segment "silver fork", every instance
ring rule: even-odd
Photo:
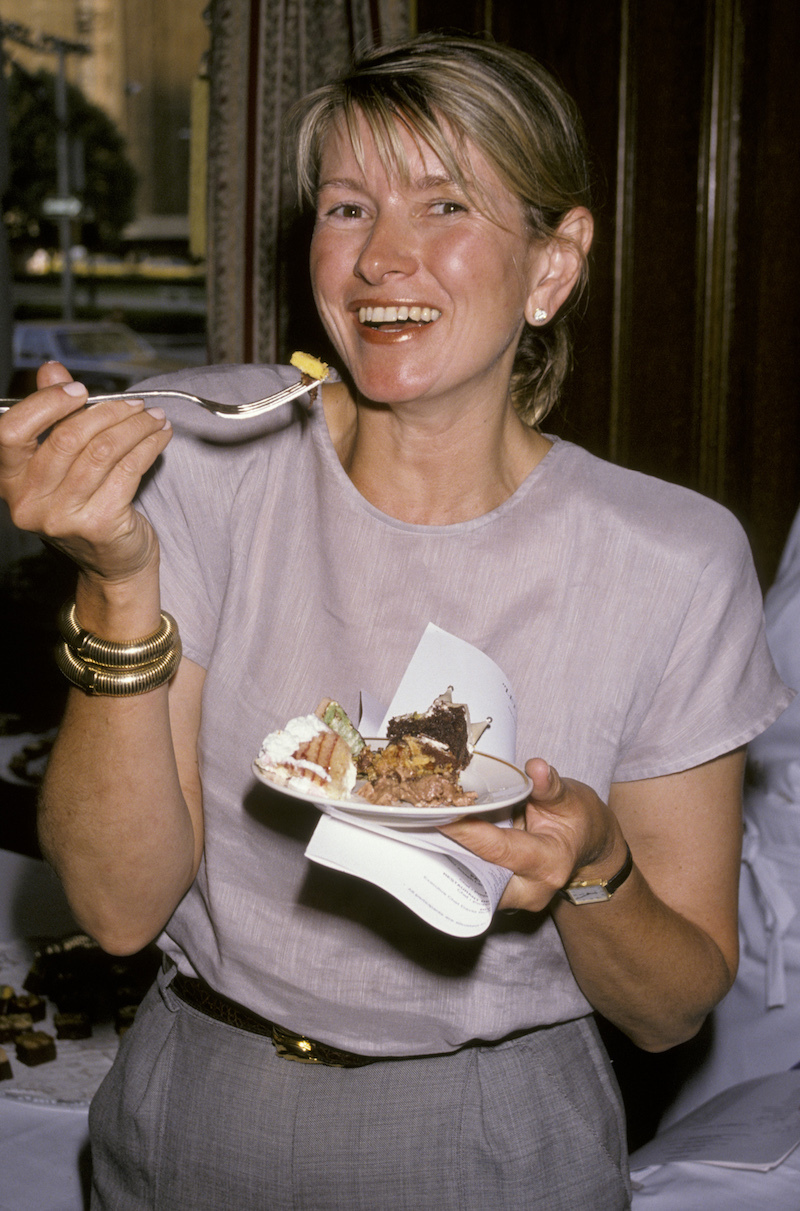
[[[258,416],[281,406],[310,391],[319,385],[319,381],[305,376],[299,382],[262,399],[239,404],[233,404],[207,399],[182,390],[158,389],[151,389],[140,391],[123,391],[98,394],[90,394],[86,402],[87,406],[104,401],[121,399],[142,400],[161,398],[181,398],[194,403],[219,417],[230,419],[235,419]],[[19,399],[0,399],[0,414],[7,412],[10,408],[23,401]]]

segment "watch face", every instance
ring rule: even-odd
[[[608,901],[611,897],[604,883],[585,886],[576,886],[565,889],[564,893],[568,899],[575,904],[581,905],[604,902]]]

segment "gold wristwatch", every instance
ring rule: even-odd
[[[608,879],[592,879],[575,881],[560,889],[558,894],[576,906],[600,903],[610,900],[614,894],[629,876],[633,868],[633,861],[630,849],[626,844],[626,858],[621,868],[615,875]]]

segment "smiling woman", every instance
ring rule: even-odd
[[[94,696],[73,687],[42,793],[39,835],[81,922],[109,951],[134,951],[158,935],[165,965],[91,1110],[95,1206],[120,1211],[321,1206],[356,1211],[627,1208],[630,1192],[621,1101],[592,1016],[597,1010],[640,1046],[657,1052],[693,1035],[736,972],[742,747],[790,701],[772,666],[764,637],[759,590],[742,528],[711,500],[604,463],[538,427],[559,393],[569,356],[567,314],[583,283],[592,230],[582,138],[572,103],[532,60],[485,40],[428,36],[365,56],[340,80],[313,93],[292,116],[301,187],[316,209],[310,259],[315,301],[341,361],[312,411],[287,409],[237,430],[175,409],[174,431],[162,411],[119,400],[82,408],[87,393],[57,364],[39,370],[39,390],[0,419],[0,486],[17,524],[44,535],[78,564],[73,662],[108,652],[128,668],[143,646],[184,653],[174,678],[134,666],[139,694]],[[388,703],[430,622],[484,651],[507,674],[516,702],[517,759],[532,787],[505,827],[473,816],[441,825],[454,841],[503,869],[501,909],[484,936],[466,942],[434,931],[370,884],[305,862],[314,810],[251,777],[260,740],[330,692],[355,719],[361,694]],[[289,368],[227,365],[157,379],[154,384],[236,402],[276,390]]]

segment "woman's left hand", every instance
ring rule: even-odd
[[[514,871],[500,902],[499,908],[519,908],[535,911],[544,910],[561,887],[577,878],[611,878],[622,865],[625,857],[625,843],[619,824],[610,809],[588,785],[561,776],[541,758],[527,761],[526,771],[534,784],[522,814],[515,819],[513,828],[499,828],[489,822],[466,818],[443,827],[439,830],[485,860]]]

